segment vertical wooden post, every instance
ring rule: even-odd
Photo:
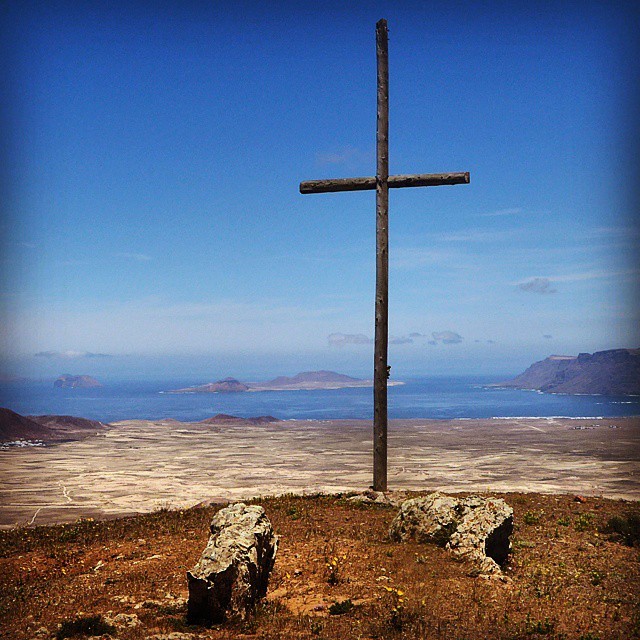
[[[386,20],[380,19],[376,25],[377,81],[377,158],[376,181],[376,289],[374,367],[374,468],[373,487],[375,491],[387,491],[387,384],[388,372],[387,367],[388,345],[388,183],[389,169],[388,146],[388,36]]]

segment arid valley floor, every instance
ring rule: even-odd
[[[288,493],[329,493],[366,490],[371,481],[371,424],[366,421],[285,421],[266,425],[181,423],[170,421],[121,421],[84,440],[39,447],[13,448],[0,452],[0,527],[71,521],[81,517],[100,517],[149,512],[162,507],[184,508],[195,504]],[[637,500],[640,496],[640,418],[586,420],[542,418],[535,419],[451,420],[413,420],[391,421],[389,431],[389,489],[407,490],[478,491],[565,493]]]

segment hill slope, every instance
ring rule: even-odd
[[[36,440],[47,442],[81,439],[98,431],[104,429],[105,425],[98,421],[70,416],[45,415],[39,416],[24,416],[5,408],[0,408],[0,442],[12,442],[20,440]]]

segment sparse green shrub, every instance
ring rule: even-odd
[[[326,566],[328,574],[327,577],[327,582],[332,586],[337,585],[340,581],[340,563],[338,557],[334,556],[333,558],[326,560]]]
[[[536,546],[535,542],[524,540],[516,540],[513,542],[513,546],[517,548],[535,548]]]
[[[613,540],[619,541],[628,546],[632,546],[640,544],[640,514],[636,513],[629,513],[624,516],[615,516],[609,519],[606,525],[602,530],[604,533],[608,533]]]
[[[116,628],[109,624],[103,619],[101,615],[94,616],[87,616],[76,618],[72,620],[66,620],[62,622],[56,634],[56,640],[63,640],[67,638],[82,636],[90,636],[108,634],[115,634]]]
[[[523,522],[528,525],[534,525],[539,523],[540,519],[540,514],[531,511],[527,511],[523,516]]]
[[[566,527],[570,526],[571,522],[570,518],[568,516],[566,517],[562,517],[557,520],[557,524],[560,526],[566,526]]]
[[[527,635],[548,635],[553,633],[555,626],[554,622],[545,617],[544,621],[537,621],[533,622],[528,614],[527,617],[525,631]]]
[[[592,570],[590,576],[590,581],[593,586],[597,586],[601,584],[604,578],[604,574],[603,574],[596,570]]]
[[[578,515],[575,520],[574,527],[577,531],[586,531],[592,529],[593,527],[594,514],[589,512]]]
[[[312,620],[310,624],[310,631],[312,635],[320,635],[324,628],[324,624],[321,622]]]
[[[328,611],[330,615],[341,615],[347,613],[352,610],[355,606],[351,600],[352,599],[348,599],[340,602],[335,602],[329,607]]]

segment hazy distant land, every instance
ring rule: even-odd
[[[498,387],[537,390],[547,393],[616,395],[640,395],[640,349],[616,349],[592,353],[582,353],[577,356],[565,356],[553,355],[532,365],[524,372],[512,380],[492,385]]]
[[[63,374],[54,381],[54,387],[63,388],[97,388],[103,386],[98,380],[91,376],[87,375],[79,375]]]
[[[371,421],[353,420],[317,421],[304,420],[272,422],[268,415],[254,420],[222,416],[196,423],[172,421],[121,421],[93,431],[82,440],[43,447],[15,447],[0,452],[0,526],[75,520],[81,516],[101,517],[136,512],[148,512],[162,506],[184,507],[204,501],[245,499],[253,496],[288,493],[353,491],[366,489],[371,483],[372,446]],[[595,419],[515,418],[475,420],[391,420],[389,430],[389,486],[393,489],[460,491],[534,491],[546,493],[573,493],[632,499],[640,499],[640,418]]]
[[[371,387],[373,384],[372,380],[364,380],[331,371],[312,371],[308,372],[301,372],[292,377],[282,376],[266,382],[243,382],[231,377],[201,385],[173,390],[169,393],[226,393],[251,391],[255,392],[264,391],[309,390],[322,390],[361,387]],[[397,381],[388,381],[389,386],[400,385],[404,383]]]

